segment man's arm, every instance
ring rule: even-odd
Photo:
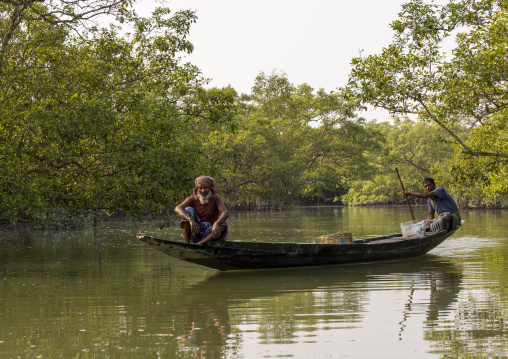
[[[184,209],[186,206],[184,201],[183,203],[179,204],[174,210],[177,215],[184,219],[188,221],[191,221],[192,219],[185,211]]]
[[[185,220],[189,221],[190,226],[192,233],[196,234],[199,233],[199,226],[191,216],[186,213],[184,209],[188,206],[186,202],[185,201],[178,205],[175,209],[175,213],[179,216]]]
[[[214,223],[212,229],[213,234],[215,239],[219,238],[222,234],[222,229],[221,231],[220,225],[226,221],[229,216],[228,210],[227,209],[223,203],[221,202],[218,206],[218,208],[220,212],[221,213],[219,217]]]
[[[433,192],[423,192],[425,193],[419,192],[412,192],[405,190],[403,190],[403,196],[407,196],[409,195],[420,198],[425,198],[434,197],[437,195]]]
[[[223,203],[220,203],[218,207],[218,208],[221,213],[220,217],[219,218],[216,222],[217,222],[220,224],[221,224],[226,221],[229,216],[229,213],[227,209]]]

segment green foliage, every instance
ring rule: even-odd
[[[400,187],[394,169],[399,168],[407,188],[417,190],[427,175],[452,191],[459,203],[471,205],[507,203],[508,192],[507,70],[508,16],[505,2],[458,0],[442,6],[415,0],[404,5],[398,19],[392,23],[394,41],[379,54],[354,59],[348,87],[329,94],[305,84],[293,85],[284,73],[258,74],[250,94],[239,96],[233,88],[204,88],[207,83],[197,68],[181,59],[194,50],[187,36],[197,16],[191,11],[174,12],[160,7],[148,18],[139,17],[131,8],[131,0],[84,1],[0,1],[0,219],[15,221],[23,219],[54,225],[56,220],[72,226],[72,219],[121,210],[136,215],[145,211],[152,213],[167,209],[187,196],[196,176],[207,173],[218,178],[227,202],[242,206],[280,208],[293,203],[317,203],[376,204],[401,202]],[[355,114],[365,103],[384,108],[395,114],[417,114],[419,121],[395,120],[393,124],[368,122]],[[441,49],[452,34],[456,35],[456,48],[449,54]],[[106,28],[97,26],[98,15],[112,20]]]
[[[221,156],[216,157],[226,192],[230,201],[249,207],[267,206],[279,208],[296,200],[311,201],[320,200],[330,203],[340,200],[350,179],[368,177],[372,172],[370,164],[365,158],[366,152],[379,150],[378,141],[370,130],[363,127],[363,121],[354,115],[357,104],[346,99],[342,93],[326,93],[322,90],[315,91],[307,84],[296,86],[290,83],[285,74],[274,73],[267,75],[262,73],[257,77],[251,95],[245,95],[240,99],[235,134],[221,132],[214,141],[214,147],[222,149]]]
[[[115,2],[117,22],[107,28],[79,28],[79,36],[66,24],[50,15],[50,5],[34,4],[36,11],[29,7],[0,3],[1,11],[9,16],[2,20],[0,30],[4,39],[0,54],[0,119],[0,186],[0,214],[12,221],[24,218],[53,222],[51,215],[64,209],[70,216],[88,212],[123,210],[135,214],[144,209],[156,211],[182,198],[196,175],[208,169],[209,165],[202,154],[204,133],[198,128],[203,124],[228,122],[228,110],[233,106],[236,93],[230,89],[201,89],[205,82],[195,66],[181,63],[180,55],[192,51],[192,44],[186,40],[190,26],[196,19],[194,12],[182,11],[173,14],[167,9],[157,9],[151,18],[142,18],[126,10],[130,2]]]
[[[373,204],[402,203],[401,188],[395,169],[398,168],[405,188],[415,191],[423,191],[422,180],[427,177],[433,177],[439,185],[449,188],[455,187],[450,173],[454,174],[454,167],[459,151],[448,139],[447,133],[438,125],[420,121],[414,122],[406,118],[402,119],[395,119],[393,124],[369,122],[367,126],[379,132],[379,136],[384,139],[384,146],[383,151],[372,153],[368,160],[375,165],[375,171],[372,177],[358,181],[351,182],[349,191],[343,201],[348,204]],[[471,197],[471,192],[464,191],[461,198]]]
[[[423,120],[432,121],[441,127],[461,149],[462,155],[454,166],[455,181],[467,176],[482,183],[484,196],[493,197],[506,195],[506,183],[503,179],[508,161],[508,152],[504,143],[508,132],[505,109],[507,104],[506,79],[506,44],[508,40],[507,12],[506,1],[493,1],[453,0],[443,6],[432,3],[427,4],[420,0],[413,0],[404,5],[398,19],[392,23],[394,41],[379,54],[354,59],[348,90],[366,103],[385,108],[395,114],[418,114]],[[443,50],[451,35],[456,35],[456,46],[451,53]],[[470,132],[464,130],[464,126],[469,126]]]

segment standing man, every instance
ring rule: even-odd
[[[195,187],[192,194],[179,205],[175,209],[176,214],[181,217],[180,225],[183,229],[185,242],[201,245],[213,241],[226,240],[228,227],[226,219],[230,216],[222,200],[217,194],[219,189],[216,182],[212,177],[206,176],[199,176],[195,181]]]
[[[410,192],[406,190],[403,190],[403,196],[411,195],[420,198],[428,198],[429,215],[427,220],[434,220],[434,215],[436,211],[440,215],[447,212],[451,213],[451,229],[457,228],[461,223],[461,219],[459,211],[455,201],[443,187],[436,187],[435,181],[431,178],[425,178],[423,181],[423,186],[427,193],[414,192]]]

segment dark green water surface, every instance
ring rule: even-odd
[[[250,271],[220,272],[171,258],[136,240],[136,234],[144,233],[167,239],[182,239],[182,234],[177,225],[159,231],[156,222],[126,222],[106,223],[98,228],[72,231],[18,232],[2,231],[0,239],[0,358],[401,358],[508,358],[508,294],[508,210],[462,211],[467,224],[429,254],[416,258],[389,262],[310,268]],[[312,242],[315,236],[349,230],[356,238],[400,232],[400,223],[410,220],[406,207],[384,207],[380,208],[314,208],[284,212],[234,213],[229,220],[231,241]],[[426,218],[426,207],[417,207],[414,211],[417,218]]]

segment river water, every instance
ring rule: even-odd
[[[136,234],[144,233],[167,239],[182,239],[181,231],[176,225],[162,230],[158,229],[157,222],[124,222],[106,223],[97,228],[75,231],[3,232],[0,241],[0,358],[401,358],[493,358],[508,357],[508,295],[508,210],[461,211],[466,224],[441,245],[426,255],[406,260],[313,268],[220,272],[170,258],[136,239]],[[349,231],[357,238],[400,232],[400,223],[410,220],[406,207],[378,207],[374,208],[312,208],[283,212],[235,213],[229,218],[231,241],[311,242],[318,235]],[[426,218],[426,207],[413,208],[416,218]]]

